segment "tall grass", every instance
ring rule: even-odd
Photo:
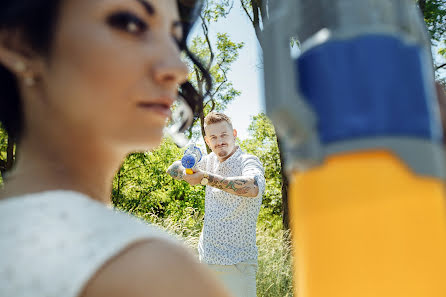
[[[290,236],[289,232],[282,230],[282,225],[279,217],[274,217],[269,214],[261,213],[258,223],[257,230],[257,245],[259,250],[257,280],[257,297],[289,297],[293,296],[291,264],[292,262]],[[196,253],[199,236],[201,232],[203,219],[192,207],[187,210],[188,215],[182,217],[179,221],[172,218],[160,218],[154,215],[146,214],[143,218],[165,229],[178,237]]]

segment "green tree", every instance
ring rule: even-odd
[[[264,113],[260,113],[259,115],[253,117],[250,125],[248,129],[250,136],[249,138],[241,142],[240,145],[245,151],[258,157],[261,161],[265,170],[266,187],[264,196],[263,197],[263,204],[264,208],[270,209],[272,214],[279,215],[287,213],[288,209],[284,209],[284,206],[282,202],[282,178],[283,180],[279,148],[278,148],[276,135],[274,127],[272,123]],[[287,227],[288,222],[283,219],[283,225]],[[288,216],[284,216],[281,218],[285,218]]]
[[[424,17],[425,22],[431,37],[432,44],[438,46],[438,54],[446,58],[446,0],[415,0],[418,6]],[[438,76],[438,70],[446,68],[446,63],[442,63],[435,65],[435,69],[437,72],[437,78]]]
[[[201,61],[204,65],[205,69],[210,73],[213,81],[213,87],[208,96],[204,102],[204,109],[194,124],[199,125],[201,134],[204,138],[204,119],[207,114],[212,111],[223,111],[231,101],[240,95],[240,91],[236,90],[228,77],[232,64],[236,61],[239,55],[239,50],[244,46],[243,42],[237,43],[232,41],[227,33],[217,33],[213,37],[209,31],[209,27],[220,18],[226,16],[232,8],[231,1],[216,1],[208,0],[200,18],[201,20],[201,27],[200,34],[192,39],[190,49]],[[197,89],[200,95],[204,96],[206,94],[205,83],[205,78],[201,73],[197,67],[191,65],[191,72],[190,79]],[[208,154],[211,150],[207,147]],[[191,137],[193,133],[191,127]]]
[[[269,19],[268,8],[270,3],[269,0],[240,0],[240,4],[246,15],[249,19],[255,31],[255,33],[261,47],[263,45],[261,41],[263,27],[263,23]],[[280,167],[281,185],[281,199],[282,211],[283,225],[285,229],[289,229],[290,225],[288,207],[289,203],[288,196],[288,178],[284,171],[285,166],[283,150],[280,138],[275,137],[276,142],[279,152],[278,159],[281,165]],[[299,46],[299,41],[295,38],[291,38],[289,43],[293,46]]]

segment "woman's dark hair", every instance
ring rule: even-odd
[[[20,33],[23,40],[27,42],[32,49],[41,54],[50,54],[49,52],[54,30],[57,24],[61,0],[0,0],[0,31],[5,30],[15,30]],[[17,141],[20,137],[23,127],[23,115],[18,85],[15,76],[6,68],[0,64],[0,122],[10,136]],[[187,36],[193,24],[198,17],[197,13],[201,8],[202,0],[177,0],[180,16],[182,18],[184,26],[184,39],[178,43],[183,51],[184,51],[203,74],[207,82],[207,94],[211,88],[212,82],[210,75],[188,49],[186,45]],[[203,101],[203,97],[198,94],[188,81],[180,87],[180,94],[191,107],[196,116],[202,109]]]
[[[0,3],[0,30],[16,30],[22,34],[22,38],[28,42],[33,49],[39,52],[44,53],[48,52],[54,27],[57,20],[60,0],[34,1],[36,0],[2,0]],[[14,139],[18,139],[20,133],[22,129],[22,123],[23,119],[20,96],[16,79],[10,71],[0,64],[0,121],[7,132]]]
[[[200,61],[189,50],[187,46],[187,38],[193,26],[199,17],[203,6],[204,0],[177,0],[179,10],[179,14],[183,24],[183,40],[180,41],[179,46],[183,51],[200,71],[206,82],[206,92],[204,96],[200,96],[190,82],[186,82],[180,86],[179,93],[186,101],[192,109],[195,117],[198,117],[203,110],[203,103],[204,97],[208,96],[212,88],[212,79],[209,72],[205,69]]]

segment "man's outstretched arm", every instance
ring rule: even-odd
[[[183,179],[192,185],[199,185],[206,172],[208,175],[208,185],[222,190],[228,193],[240,196],[247,197],[257,197],[259,193],[259,181],[261,177],[260,175],[251,177],[253,176],[224,177],[219,175],[198,170],[193,174],[189,175],[187,174],[183,176]]]
[[[247,197],[257,197],[259,192],[259,182],[260,176],[248,177],[241,176],[237,177],[224,177],[214,174],[209,174],[209,181],[208,185],[222,190],[228,193],[233,194],[240,196]]]
[[[176,161],[167,169],[167,173],[173,178],[177,180],[183,180],[184,172],[185,168],[182,166],[181,161]]]

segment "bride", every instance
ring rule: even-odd
[[[185,99],[193,109],[199,108],[201,97],[197,100],[186,81],[189,70],[179,57],[182,50],[188,53],[185,43],[187,34],[200,8],[199,0],[1,0],[0,5],[0,123],[17,142],[16,165],[5,180],[5,185],[0,194],[0,296],[65,296],[70,297],[131,296],[228,296],[202,266],[179,244],[157,228],[140,222],[125,214],[115,212],[104,205],[110,202],[112,178],[127,153],[156,147],[160,143],[171,106],[177,100],[179,84]]]

